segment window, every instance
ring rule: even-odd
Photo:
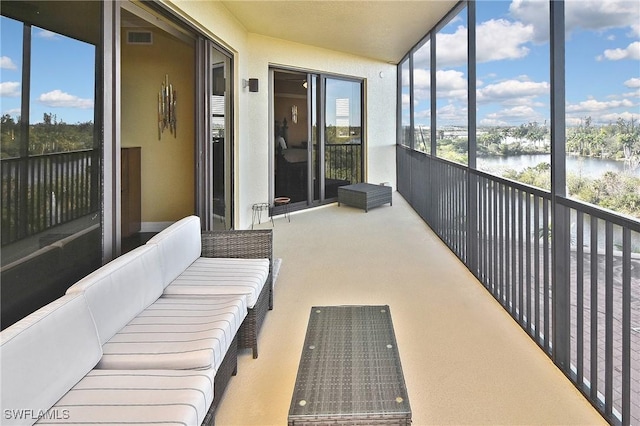
[[[411,117],[410,113],[411,109],[410,82],[410,61],[407,57],[400,66],[401,90],[401,125],[399,139],[399,144],[406,146],[411,146]]]
[[[467,25],[466,8],[462,8],[436,35],[436,94],[437,98],[436,123],[436,153],[439,157],[467,165],[468,157],[468,119],[467,44]]]
[[[413,56],[413,86],[414,100],[413,104],[414,112],[414,131],[415,149],[423,152],[430,153],[431,147],[431,80],[430,65],[431,43],[429,39],[424,44],[416,50]]]
[[[565,2],[566,28],[566,114],[567,188],[569,196],[625,214],[640,218],[640,107],[638,101],[640,86],[640,40],[638,29],[640,18],[640,6],[638,2],[609,0],[600,2]]]
[[[549,70],[549,2],[539,2],[536,14],[531,14],[523,4],[498,1],[483,1],[477,3],[476,57],[477,67],[477,160],[478,169],[550,191],[550,93]]]

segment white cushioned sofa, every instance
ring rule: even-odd
[[[3,331],[0,358],[2,365],[2,385],[1,404],[3,425],[60,424],[112,424],[157,423],[195,425],[204,423],[213,400],[213,383],[215,372],[213,368],[198,370],[103,370],[95,368],[103,354],[97,327],[84,294],[74,293],[63,297],[42,308]]]
[[[243,296],[247,298],[248,314],[239,331],[238,343],[240,348],[251,348],[255,359],[258,355],[257,337],[267,311],[273,307],[272,262],[272,231],[268,230],[200,232],[200,219],[196,216],[188,216],[170,226],[149,240],[146,245],[159,246],[162,268],[163,297],[177,298],[198,296],[202,297]]]
[[[148,243],[113,260],[71,286],[64,296],[21,320],[0,333],[1,403],[2,424],[155,423],[192,425],[213,424],[215,411],[228,381],[237,372],[237,352],[241,333],[252,335],[242,347],[252,348],[257,357],[257,308],[267,311],[272,302],[271,290],[272,230],[248,231],[201,232],[199,218],[191,215],[161,232]],[[203,255],[225,254],[228,259],[207,259]]]

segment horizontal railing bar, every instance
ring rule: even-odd
[[[26,157],[9,157],[1,158],[0,161],[5,162],[12,162],[30,159],[45,158],[49,157],[64,156],[71,154],[82,153],[87,153],[95,151],[95,149],[88,149],[68,151],[40,154],[30,155]]]
[[[563,197],[557,197],[557,201],[561,204],[572,209],[582,211],[587,214],[597,217],[611,223],[640,233],[640,220],[624,216],[618,213],[611,212],[600,207],[589,204],[576,200]]]

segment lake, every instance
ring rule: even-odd
[[[589,157],[567,156],[567,173],[581,174],[586,177],[595,178],[601,177],[606,171],[619,172],[628,171],[635,176],[640,177],[640,167],[635,167],[632,171],[628,163],[614,160]],[[490,172],[500,172],[510,169],[521,171],[527,167],[531,167],[543,162],[550,162],[550,155],[514,155],[512,156],[483,156],[477,158],[478,169]]]

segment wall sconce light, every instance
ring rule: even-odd
[[[302,85],[306,90],[308,86],[306,79],[302,84]]]
[[[249,92],[258,92],[259,84],[259,80],[256,78],[251,78],[247,80],[243,78],[243,88],[249,87]]]

